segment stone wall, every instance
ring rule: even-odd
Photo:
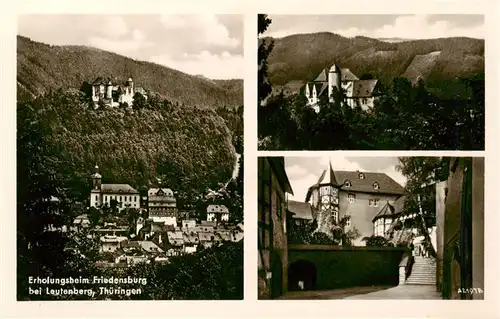
[[[289,268],[293,263],[306,261],[314,264],[316,281],[315,286],[316,290],[329,289],[334,289],[359,286],[384,285],[398,285],[399,281],[399,265],[405,252],[409,251],[405,248],[387,247],[348,247],[324,245],[290,245],[288,253]],[[310,274],[305,273],[301,274],[291,274],[295,281],[299,278],[308,276]],[[290,287],[296,287],[296,282],[290,282]]]

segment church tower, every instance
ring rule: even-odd
[[[95,171],[93,175],[92,174],[93,186],[92,190],[101,190],[101,182],[102,176],[98,173],[99,168],[96,164],[95,168]]]
[[[333,64],[330,69],[328,75],[328,91],[329,101],[333,103],[333,87],[336,87],[339,92],[341,89],[341,71],[339,67],[335,64]]]

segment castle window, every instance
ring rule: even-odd
[[[338,223],[338,212],[337,211],[333,211],[333,217],[336,223],[337,221]]]
[[[369,206],[372,207],[378,207],[379,199],[369,199]]]
[[[350,227],[351,225],[351,217],[348,217],[346,220],[346,224],[345,225],[346,227]]]
[[[373,187],[375,190],[379,189],[379,185],[376,181],[374,184],[373,182]]]
[[[360,179],[364,179],[365,177],[363,173],[359,173],[359,177]]]
[[[95,201],[98,202],[98,195],[95,196]]]
[[[345,183],[345,187],[351,187],[351,183],[348,179]]]
[[[348,194],[348,202],[350,203],[354,203],[356,198],[355,195],[356,194]]]

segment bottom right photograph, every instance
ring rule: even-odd
[[[258,157],[258,299],[414,299],[433,299],[437,300],[458,299],[484,300],[484,157],[347,157],[336,154],[311,156]]]

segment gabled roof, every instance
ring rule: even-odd
[[[112,80],[108,77],[97,77],[92,83],[92,85],[101,85],[99,84],[108,85],[111,81]]]
[[[207,208],[207,212],[210,213],[229,213],[229,212],[228,208],[224,205],[208,205]]]
[[[352,171],[335,171],[335,176],[339,182],[344,183],[349,179],[351,186],[347,188],[344,184],[341,189],[347,191],[371,193],[377,193],[401,195],[404,195],[404,188],[385,173],[364,172]],[[378,189],[373,188],[375,183],[379,185]],[[361,172],[365,178],[361,179],[360,177]]]
[[[321,82],[321,86],[318,91],[318,87],[317,89],[317,96],[322,96],[325,92],[328,93],[328,84],[327,82],[323,82],[322,84]]]
[[[393,206],[395,211],[394,212],[395,214],[399,214],[403,213],[404,209],[404,205],[406,198],[406,196],[401,196],[394,202]]]
[[[148,196],[174,196],[173,192],[171,189],[167,188],[150,188],[148,191]]]
[[[371,97],[373,94],[373,92],[378,81],[377,79],[371,79],[369,80],[360,80],[354,81],[354,85],[352,91],[352,97],[360,98],[365,97]]]
[[[292,213],[294,214],[293,218],[298,219],[313,220],[312,209],[310,203],[305,202],[301,202],[290,200],[288,200],[288,210]]]
[[[104,193],[121,194],[119,193],[130,194],[138,194],[140,193],[128,184],[102,184],[101,187],[101,192]]]
[[[153,242],[151,241],[137,241],[137,242],[141,247],[144,251],[149,252],[160,252],[160,253],[164,252],[163,249],[162,249]]]
[[[341,81],[354,81],[359,80],[359,78],[351,72],[349,68],[345,68],[341,69]]]
[[[267,161],[269,162],[270,166],[277,178],[280,184],[283,188],[284,192],[288,193],[293,195],[293,191],[287,175],[285,170],[284,159],[283,157],[267,157]]]
[[[391,217],[394,215],[395,211],[393,206],[388,202],[387,202],[377,215],[376,214],[372,220],[372,222],[373,222],[378,219],[384,217]]]
[[[329,169],[323,171],[317,183],[311,186],[308,190],[305,201],[308,202],[310,198],[312,190],[319,187],[322,184],[329,184],[339,186],[341,190],[351,192],[377,193],[381,194],[402,195],[404,194],[404,188],[385,173],[360,172],[358,171],[333,171],[330,165]],[[364,177],[363,179],[359,178],[361,173]],[[374,186],[375,183],[379,185],[376,189]],[[346,185],[347,180],[351,186]]]
[[[326,68],[322,70],[315,79],[314,82],[327,82],[328,80],[328,68],[327,70]]]

